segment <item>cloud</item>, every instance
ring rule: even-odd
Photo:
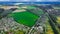
[[[46,1],[44,2],[49,1],[58,1],[60,0],[15,0],[18,1],[34,1],[32,2],[37,1],[39,1],[37,2],[42,1],[40,2]]]
[[[43,2],[43,1],[47,2],[45,1],[60,1],[58,0],[0,0],[1,1],[12,1],[16,2],[27,1],[27,2],[30,1],[34,1],[32,2],[36,1],[39,2],[39,1]]]
[[[9,0],[0,0],[1,1],[11,1]]]

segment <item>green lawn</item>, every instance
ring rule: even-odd
[[[27,26],[32,27],[35,23],[35,22],[38,18],[38,16],[26,11],[27,12],[18,12],[11,14],[12,16],[15,20],[17,22],[21,24],[23,24]]]

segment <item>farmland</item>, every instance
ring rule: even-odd
[[[18,12],[11,14],[15,21],[19,23],[30,27],[34,25],[36,20],[37,20],[38,16],[26,11],[24,12]]]

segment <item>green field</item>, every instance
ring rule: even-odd
[[[21,24],[23,24],[27,26],[32,27],[35,23],[35,22],[38,18],[38,16],[26,11],[27,12],[20,12],[12,13],[11,15],[15,20],[17,22]]]
[[[31,6],[27,6],[28,9],[33,9],[37,7]]]

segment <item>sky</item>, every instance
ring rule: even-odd
[[[35,2],[33,1],[38,2],[44,2],[49,1],[53,2],[51,1],[57,2],[58,1],[59,3],[59,0],[0,0],[0,1],[4,1],[15,2],[27,1],[30,1]]]
[[[60,3],[60,0],[0,0],[0,4],[5,5],[5,4],[10,5],[15,5],[24,4],[26,3],[18,3],[21,2],[31,2],[32,5],[33,3],[34,2],[58,2],[60,5],[59,1]],[[13,2],[18,2],[16,3],[12,3]],[[57,3],[53,3],[55,4],[57,4]],[[8,3],[9,1],[10,3]],[[52,3],[50,3],[52,4],[54,4]],[[44,4],[45,3],[43,3],[43,4]]]

